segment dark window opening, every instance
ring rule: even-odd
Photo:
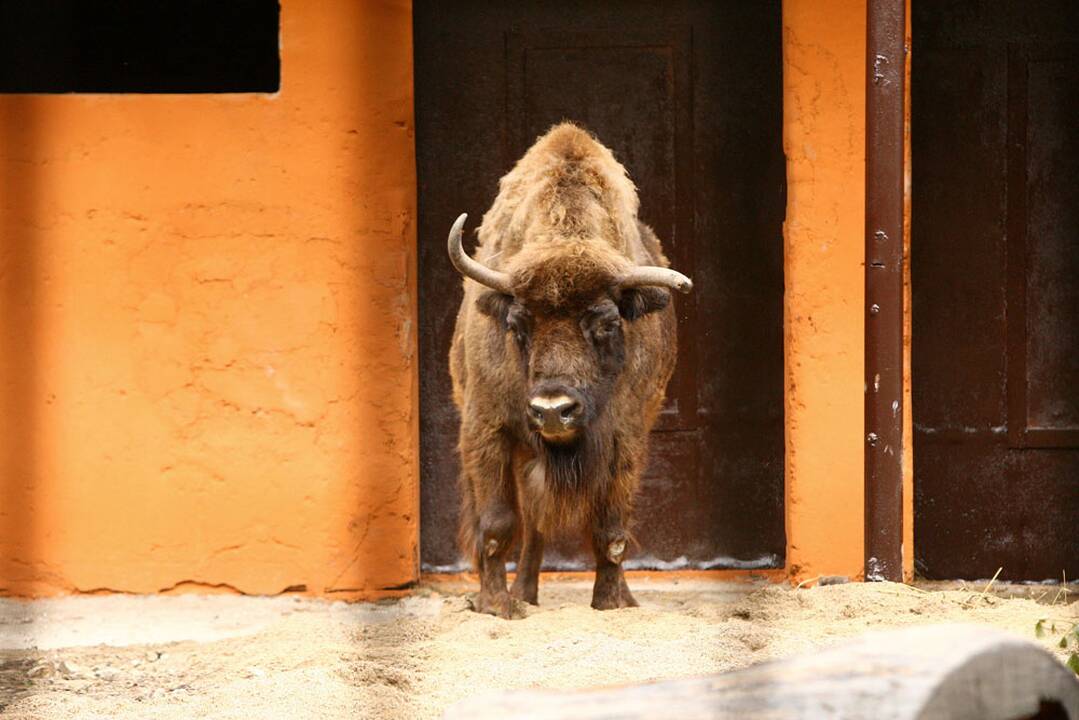
[[[275,0],[0,0],[0,93],[195,93],[276,92],[280,87],[279,28],[279,2]]]

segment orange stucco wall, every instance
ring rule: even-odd
[[[864,84],[865,0],[787,0],[783,5],[784,39],[784,147],[787,158],[788,204],[785,231],[786,292],[785,304],[786,442],[788,565],[792,579],[799,581],[823,574],[859,576],[863,565],[863,456],[861,438],[863,424],[864,172]]]
[[[786,303],[785,327],[788,573],[794,583],[824,575],[862,576],[864,531],[864,320],[865,60],[866,0],[785,0],[783,4],[784,39],[784,142],[788,174],[788,206],[785,227]],[[904,447],[904,571],[909,578],[913,573],[912,467],[909,441]],[[909,327],[909,280],[908,276],[904,407],[905,437],[910,438]]]
[[[411,75],[411,11],[407,2],[283,1],[281,23],[282,87],[278,94],[163,96],[118,95],[0,96],[0,593],[31,594],[106,590],[148,592],[187,587],[273,594],[298,585],[313,593],[367,594],[406,583],[417,575],[418,497],[416,447],[414,164]]]
[[[0,594],[182,590],[275,593],[290,589],[340,597],[369,597],[410,583],[418,573],[417,373],[415,355],[415,195],[410,5],[406,2],[284,0],[282,4],[282,89],[275,95],[129,96],[0,96]],[[861,576],[863,526],[863,253],[865,0],[785,0],[784,5],[784,147],[788,160],[785,325],[788,574],[795,582],[824,574]],[[912,552],[908,447],[905,558]]]

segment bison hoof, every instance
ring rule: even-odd
[[[523,585],[519,585],[515,582],[510,591],[511,597],[520,601],[528,603],[535,606],[538,605],[538,587],[530,587]]]
[[[489,593],[482,591],[475,596],[472,602],[473,610],[478,613],[488,614],[507,619],[519,618],[524,616],[523,610],[506,590],[496,593]]]
[[[593,599],[591,605],[594,609],[601,610],[608,610],[632,607],[638,607],[639,603],[635,599],[629,591],[628,587],[616,587],[607,592],[600,591],[594,593]]]

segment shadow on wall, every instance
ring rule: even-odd
[[[37,404],[39,391],[38,368],[38,241],[35,230],[35,166],[31,151],[34,146],[34,98],[0,96],[0,596],[29,594],[34,557],[33,499],[38,473],[36,438]],[[0,712],[8,701],[29,689],[30,679],[17,672],[13,677],[0,672]],[[0,627],[21,623],[28,608],[20,603],[0,603]]]
[[[358,130],[347,150],[355,180],[354,211],[349,223],[348,252],[355,267],[389,269],[386,277],[353,276],[348,308],[362,347],[360,362],[352,371],[362,378],[380,365],[390,369],[382,383],[361,382],[355,397],[350,454],[363,469],[350,477],[352,508],[359,541],[347,570],[338,580],[338,588],[355,587],[378,591],[403,591],[419,578],[418,396],[416,340],[416,274],[414,120],[412,101],[412,14],[409,6],[370,5],[358,22],[349,60],[352,104],[348,109]],[[351,686],[361,688],[369,684],[369,659],[399,647],[401,640],[392,622],[355,634],[356,656],[363,661],[350,666]],[[358,692],[351,700],[372,718],[400,716],[401,708],[387,694]],[[373,353],[378,364],[369,364]],[[356,382],[345,379],[345,388]],[[364,456],[383,458],[373,462]]]
[[[362,270],[351,277],[347,308],[359,349],[340,386],[355,388],[348,451],[353,468],[349,470],[350,541],[355,543],[345,568],[328,592],[401,592],[418,579],[418,495],[416,422],[418,409],[415,363],[415,215],[414,140],[411,88],[412,82],[411,11],[407,6],[360,5],[349,11],[348,25],[355,27],[346,67],[340,74],[351,84],[345,109],[352,127],[344,152],[350,165],[348,173],[350,215],[344,240],[351,265]]]
[[[32,502],[37,470],[36,454],[37,350],[38,255],[35,212],[34,113],[34,98],[22,96],[0,96],[0,270],[0,595],[26,594],[31,577],[30,566],[34,559]]]

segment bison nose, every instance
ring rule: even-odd
[[[542,396],[533,397],[529,403],[529,415],[534,426],[543,433],[557,434],[573,428],[582,413],[582,407],[580,402],[566,395]]]

